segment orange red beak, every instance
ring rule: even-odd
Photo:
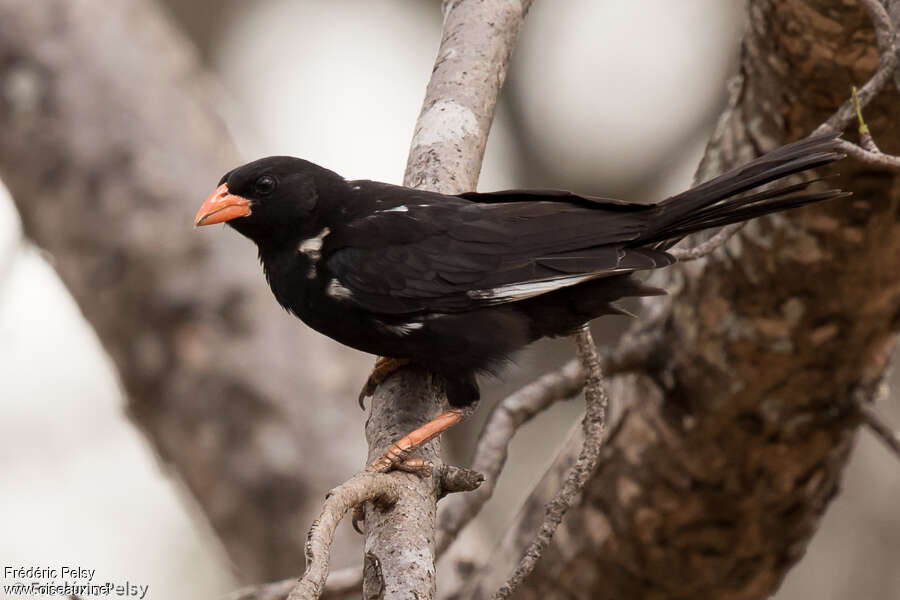
[[[227,185],[223,183],[207,198],[200,208],[195,217],[194,223],[195,227],[225,222],[240,217],[251,215],[250,201],[240,196],[234,195],[229,193]]]

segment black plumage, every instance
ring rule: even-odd
[[[842,158],[835,148],[836,135],[807,138],[772,152],[701,185],[656,204],[639,204],[556,191],[515,191],[446,195],[369,181],[347,181],[335,173],[304,160],[288,157],[266,157],[228,172],[198,214],[197,225],[224,221],[256,243],[266,276],[277,301],[316,330],[348,346],[377,355],[407,359],[445,377],[450,404],[463,407],[479,397],[474,374],[494,368],[518,349],[542,337],[564,335],[596,316],[618,312],[613,303],[620,298],[663,293],[640,282],[631,274],[672,264],[676,260],[665,250],[690,233],[844,195],[838,190],[816,191],[805,183],[760,190],[765,184]]]

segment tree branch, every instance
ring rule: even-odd
[[[494,109],[521,26],[531,1],[495,0],[457,0],[444,2],[444,23],[441,43],[413,138],[404,181],[405,185],[448,193],[457,193],[475,189]],[[395,510],[380,514],[366,508],[366,556],[368,568],[364,569],[364,595],[381,593],[388,597],[429,599],[434,595],[434,547],[436,502],[441,490],[434,477],[420,477],[396,472],[392,477],[403,478],[405,490]],[[413,369],[404,369],[376,392],[366,430],[369,443],[369,461],[374,460],[397,438],[437,414],[443,406],[443,395],[424,374]],[[439,440],[435,439],[421,450],[440,470]]]
[[[897,458],[900,458],[900,431],[896,431],[888,425],[870,403],[864,403],[859,406],[861,418],[866,425],[885,445],[889,450],[895,454]]]
[[[685,262],[699,259],[708,255],[724,245],[736,234],[743,228],[746,222],[730,224],[722,228],[715,234],[707,240],[695,246],[686,248],[674,248],[668,252],[680,262]]]
[[[585,372],[585,391],[586,411],[582,423],[584,439],[579,457],[568,473],[561,489],[547,506],[545,519],[534,539],[525,551],[514,572],[493,596],[493,600],[503,600],[510,597],[531,572],[550,542],[558,526],[598,464],[606,426],[606,416],[609,399],[603,384],[603,373],[589,327],[586,323],[575,337],[579,359]]]
[[[319,596],[320,600],[337,600],[346,598],[353,595],[358,597],[362,587],[362,569],[358,567],[349,567],[336,571],[330,572],[326,580],[324,589]],[[297,577],[264,584],[248,586],[228,594],[221,600],[285,600],[298,582]]]
[[[288,600],[317,600],[323,590],[329,570],[330,551],[335,529],[348,511],[366,502],[371,502],[376,510],[390,509],[400,500],[401,488],[398,478],[387,475],[366,472],[362,472],[329,492],[319,518],[314,522],[307,536],[306,553],[306,571],[289,594]]]
[[[575,358],[556,370],[543,375],[498,403],[485,424],[476,446],[472,469],[484,475],[485,483],[472,493],[451,497],[442,506],[438,521],[437,556],[441,556],[461,531],[479,512],[492,495],[507,459],[509,445],[514,436],[523,425],[558,401],[569,399],[581,392],[585,384],[583,360]],[[599,355],[600,367],[607,377],[646,366],[659,349],[660,335],[635,332],[623,338],[617,347],[608,349]]]
[[[864,7],[869,16],[872,25],[875,31],[879,58],[878,67],[875,73],[858,91],[859,108],[865,108],[882,90],[888,82],[892,80],[898,63],[897,42],[893,23],[887,11],[879,0],[859,0],[860,5]],[[814,130],[814,134],[841,131],[848,127],[856,117],[857,108],[851,100],[846,100],[837,111]]]

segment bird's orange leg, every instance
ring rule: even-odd
[[[408,359],[403,359],[384,357],[378,356],[372,371],[362,389],[358,397],[360,408],[365,409],[365,399],[373,395],[378,385],[386,381],[388,377],[396,371],[410,362]]]
[[[417,473],[431,468],[430,460],[418,458],[407,458],[410,453],[420,446],[459,422],[463,417],[464,413],[462,409],[451,409],[411,432],[390,446],[382,456],[367,466],[366,470],[372,472],[386,472],[394,468]]]

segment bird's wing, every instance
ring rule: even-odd
[[[342,298],[368,311],[391,315],[458,312],[484,306],[516,302],[596,278],[671,264],[675,260],[663,252],[628,246],[645,228],[647,210],[640,205],[609,204],[589,199],[583,203],[557,200],[535,200],[536,191],[532,197],[502,201],[492,194],[488,202],[479,202],[473,197],[441,197],[438,202],[399,205],[361,217],[329,235],[322,253],[328,276],[336,279],[331,288]]]

